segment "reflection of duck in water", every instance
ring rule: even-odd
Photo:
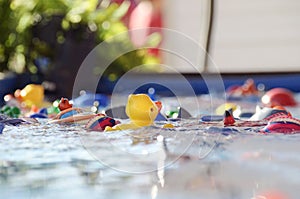
[[[66,98],[61,98],[61,99],[58,106],[61,112],[56,115],[53,119],[54,120],[49,121],[49,123],[65,123],[76,122],[84,120],[87,120],[95,116],[95,114],[91,114],[87,115],[86,114],[82,114],[82,110],[79,108],[74,108],[72,104],[70,104],[68,99]]]
[[[129,95],[126,107],[126,113],[130,120],[130,123],[124,124],[119,124],[113,127],[108,127],[104,130],[109,131],[118,130],[135,129],[146,126],[150,126],[154,124],[154,121],[158,114],[161,108],[161,103],[159,102],[153,102],[148,95],[144,94],[132,94],[130,95]]]

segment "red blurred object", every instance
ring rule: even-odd
[[[60,110],[61,111],[71,108],[72,108],[72,104],[70,104],[68,99],[66,98],[61,98],[60,102],[59,103],[58,107]]]
[[[155,103],[158,108],[159,112],[161,111],[162,107],[162,103],[160,101],[156,101]]]
[[[147,40],[148,36],[155,32],[156,32],[162,35],[162,31],[161,28],[163,27],[162,12],[162,0],[147,0],[143,1],[129,0],[130,4],[129,8],[122,20],[129,30],[133,30],[138,29],[138,31],[134,31],[130,32],[130,36],[133,43],[136,47],[140,47],[144,45]],[[160,56],[159,46],[148,49],[148,53],[159,58]],[[120,5],[126,0],[113,0],[112,2],[116,3]]]
[[[40,110],[39,109],[37,106],[33,105],[32,104],[30,112],[32,113],[36,113]]]
[[[276,88],[269,90],[262,98],[262,102],[266,105],[273,107],[276,106],[296,106],[297,104],[294,98],[294,96],[292,92],[287,89],[283,88]]]
[[[253,79],[247,79],[242,86],[234,85],[228,88],[226,92],[230,95],[239,96],[244,96],[257,95],[258,93],[258,91],[256,87]]]
[[[253,198],[254,199],[289,199],[289,197],[283,193],[279,191],[269,191],[258,195]]]
[[[282,133],[287,134],[300,133],[300,120],[299,120],[288,115],[284,115],[286,116],[279,116],[274,118],[270,120],[266,126],[261,130],[261,132],[268,133]]]
[[[227,126],[233,125],[235,123],[235,119],[234,118],[230,112],[226,110],[225,113],[223,121],[224,125]]]

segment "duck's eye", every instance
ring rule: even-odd
[[[150,111],[153,112],[154,110],[153,106],[152,108],[151,106]]]

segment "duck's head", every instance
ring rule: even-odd
[[[148,95],[144,94],[132,94],[130,95],[129,95],[126,107],[126,113],[132,123],[138,126],[148,126],[153,124],[153,122],[157,116],[161,107],[160,103],[157,104],[151,100],[151,99]]]
[[[71,108],[72,108],[72,104],[70,104],[68,99],[66,98],[61,98],[60,103],[59,101],[58,107],[60,110],[61,111]]]

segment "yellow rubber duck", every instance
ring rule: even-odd
[[[161,104],[160,102],[154,103],[148,95],[144,94],[132,94],[130,95],[129,95],[125,111],[130,120],[130,123],[126,124],[119,124],[113,127],[106,127],[105,131],[123,130],[130,129],[136,129],[141,127],[154,125],[154,121],[158,114],[161,108]]]
[[[33,105],[38,107],[42,107],[49,104],[44,102],[44,87],[41,85],[33,84],[29,84],[22,89],[23,90],[17,89],[14,94],[16,98],[26,106],[26,107],[31,108]]]

